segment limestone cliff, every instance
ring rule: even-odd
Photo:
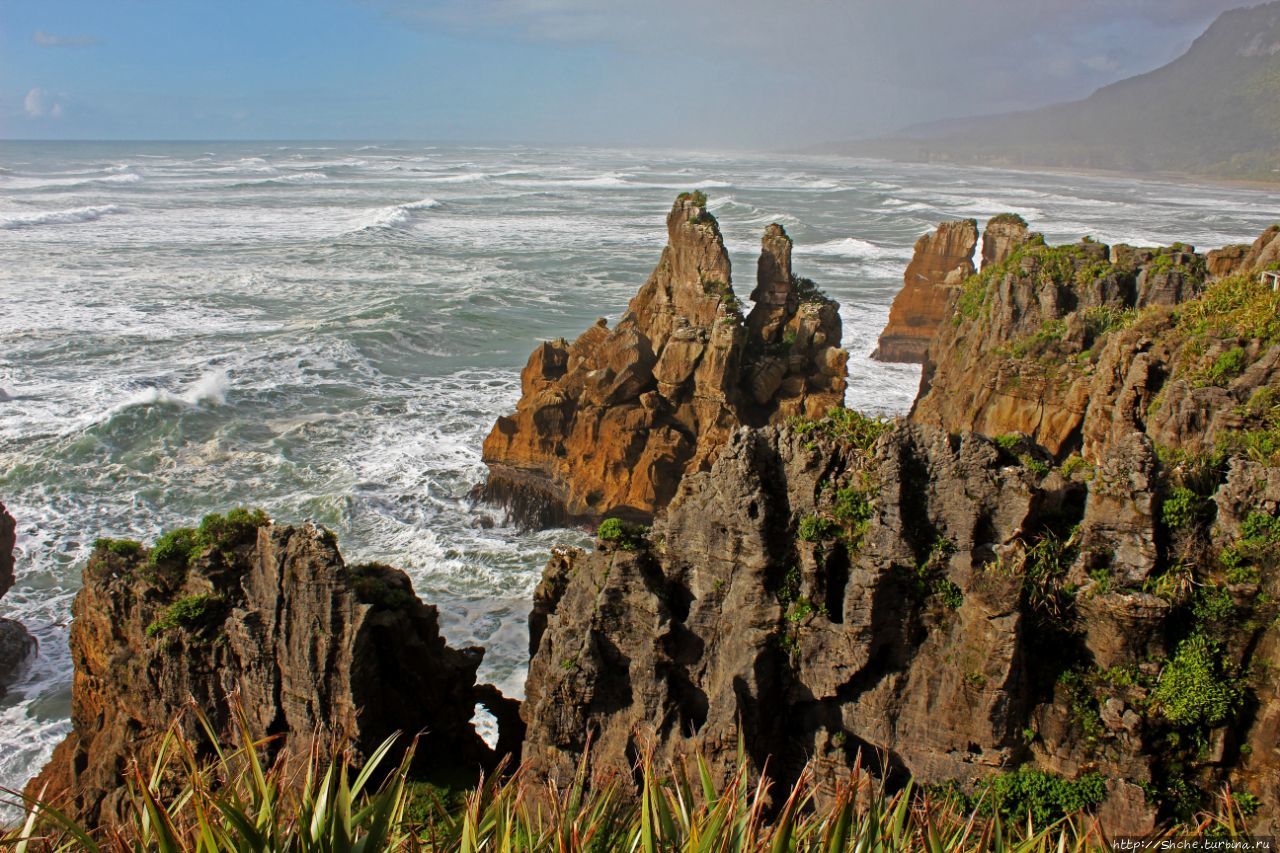
[[[422,732],[416,757],[421,771],[466,774],[494,758],[470,723],[479,694],[474,680],[482,649],[450,649],[439,634],[436,608],[420,603],[403,572],[381,565],[346,566],[330,533],[312,526],[274,526],[261,516],[234,514],[161,538],[153,549],[122,540],[101,540],[85,570],[84,585],[74,602],[71,646],[75,668],[72,692],[72,731],[40,775],[28,785],[28,794],[58,798],[72,814],[91,825],[117,818],[125,806],[124,775],[134,760],[148,767],[166,730],[176,719],[195,744],[206,743],[196,720],[182,709],[193,702],[222,733],[234,725],[229,696],[237,695],[254,737],[278,736],[267,747],[272,754],[305,755],[318,732],[320,749],[348,747],[365,756],[391,734],[401,732],[400,750]],[[500,697],[490,689],[483,698],[503,714]]]
[[[892,304],[888,323],[881,335],[873,358],[888,362],[922,362],[937,328],[945,316],[953,291],[975,271],[972,260],[978,237],[976,220],[943,222],[935,232],[922,236],[915,245],[913,257],[904,275],[904,285]],[[990,251],[999,252],[994,236]],[[988,249],[984,244],[984,257]]]
[[[8,687],[18,675],[23,665],[35,649],[35,641],[20,623],[9,619],[0,619],[0,699],[4,696]],[[0,502],[0,598],[11,589],[15,581],[16,522]]]
[[[828,785],[858,760],[891,782],[972,782],[1027,763],[1070,777],[1100,774],[1107,790],[1098,814],[1112,833],[1144,831],[1157,819],[1181,813],[1225,779],[1264,802],[1258,827],[1274,831],[1280,811],[1280,757],[1275,750],[1280,639],[1275,602],[1280,591],[1280,479],[1276,470],[1240,457],[1202,477],[1161,464],[1145,435],[1110,444],[1098,465],[1053,470],[1042,450],[1027,441],[997,443],[973,433],[955,435],[921,424],[880,425],[840,412],[825,421],[737,432],[710,471],[689,475],[652,533],[599,542],[594,552],[562,551],[549,563],[535,606],[534,652],[522,714],[529,728],[524,754],[534,774],[568,781],[590,740],[593,767],[627,773],[636,750],[649,742],[663,760],[701,750],[717,774],[730,774],[741,737],[753,769],[786,784],[810,761]]]
[[[912,419],[953,431],[1028,435],[1060,460],[1077,451],[1090,463],[1102,459],[1108,447],[1133,432],[1147,434],[1161,450],[1194,454],[1257,440],[1274,426],[1272,390],[1280,379],[1280,339],[1275,318],[1280,298],[1257,279],[1257,270],[1280,246],[1271,230],[1234,262],[1228,252],[1204,258],[1183,244],[1161,249],[1110,248],[1095,241],[1050,248],[1037,235],[1003,261],[970,278],[958,292],[930,349]],[[1209,273],[1210,266],[1226,276],[1215,280]]]
[[[840,348],[841,328],[837,305],[791,270],[791,241],[780,225],[769,226],[764,236],[752,311],[745,319],[731,282],[730,262],[715,218],[707,212],[701,192],[680,195],[667,218],[668,243],[658,264],[613,330],[601,320],[571,344],[559,339],[536,347],[522,374],[522,395],[513,416],[499,418],[484,444],[483,455],[490,472],[483,493],[488,499],[508,504],[524,524],[593,521],[607,515],[647,521],[669,501],[685,471],[706,470],[734,428],[742,424],[761,425],[801,414],[819,414],[844,400],[846,352]]]

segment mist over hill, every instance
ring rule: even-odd
[[[1036,166],[1114,170],[1133,172],[1182,172],[1213,177],[1280,181],[1280,1],[1223,13],[1179,59],[1153,71],[1103,87],[1084,100],[1004,115],[949,120],[914,126],[892,137],[826,146],[828,152],[918,160],[1005,166]]]

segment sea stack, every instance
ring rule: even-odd
[[[523,524],[591,523],[608,516],[646,523],[669,502],[686,471],[707,470],[734,429],[743,424],[760,426],[792,416],[820,414],[843,401],[847,353],[840,348],[841,326],[837,304],[791,271],[791,240],[781,225],[769,225],[763,238],[752,312],[746,318],[732,284],[730,261],[716,219],[707,210],[703,193],[682,193],[666,218],[668,241],[657,266],[612,330],[603,318],[572,343],[560,339],[537,346],[522,373],[522,396],[513,415],[499,418],[482,448],[490,474],[482,492],[490,500],[508,505]]]
[[[912,259],[904,275],[904,285],[892,304],[888,322],[879,339],[879,344],[872,357],[886,362],[922,363],[934,334],[946,314],[951,296],[966,279],[975,272],[973,257],[978,240],[977,221],[969,219],[942,223],[934,232],[924,235],[916,242]]]

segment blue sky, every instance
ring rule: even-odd
[[[797,147],[892,130],[915,121],[1020,108],[1085,95],[1101,84],[1155,67],[1176,56],[1222,9],[1249,4],[1235,0],[834,0],[365,0],[0,0],[0,137],[173,139],[326,138],[669,145],[683,147]]]

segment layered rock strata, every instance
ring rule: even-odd
[[[775,423],[791,416],[820,414],[843,401],[847,354],[840,348],[841,326],[837,304],[791,270],[791,240],[780,225],[771,225],[764,235],[752,310],[745,319],[732,285],[730,263],[716,219],[707,212],[705,196],[682,194],[667,217],[668,243],[655,270],[612,330],[603,319],[573,342],[547,341],[535,349],[522,373],[522,396],[513,415],[499,418],[483,445],[483,455],[490,473],[482,493],[490,500],[508,504],[523,523],[538,526],[554,523],[594,521],[607,515],[647,521],[670,500],[684,472],[707,469],[736,426]]]
[[[26,662],[37,649],[35,641],[21,624],[14,620],[0,618],[0,699],[6,694],[8,688],[18,676]],[[9,591],[15,583],[16,522],[0,502],[0,598]]]
[[[493,755],[470,724],[478,698],[503,715],[502,697],[490,688],[477,689],[475,675],[484,650],[449,648],[439,633],[437,611],[416,598],[406,574],[383,565],[346,566],[330,533],[312,526],[275,526],[259,520],[221,528],[216,540],[188,548],[163,540],[150,550],[128,541],[100,541],[85,571],[84,585],[73,606],[71,646],[75,668],[72,692],[72,731],[27,791],[58,803],[89,826],[111,822],[127,814],[125,775],[134,763],[149,768],[168,728],[176,724],[207,758],[210,748],[195,717],[184,711],[193,703],[231,743],[236,701],[253,737],[270,737],[267,757],[304,758],[313,746],[353,750],[357,760],[397,732],[401,751],[418,734],[417,769],[426,774],[445,772],[455,779],[492,763]]]
[[[974,271],[973,258],[978,239],[977,223],[974,219],[941,223],[937,230],[920,238],[915,244],[913,257],[904,275],[904,285],[892,304],[888,322],[880,337],[878,346],[872,357],[885,362],[923,362],[930,342],[944,317],[952,294]],[[990,249],[994,253],[1000,251],[994,238]]]
[[[1279,229],[1271,229],[1238,261],[1227,265],[1221,254],[1209,262],[1185,244],[1154,250],[1086,242],[1052,248],[1037,236],[969,281],[957,293],[930,349],[912,419],[954,432],[975,431],[990,435],[1025,433],[1060,460],[1075,452],[1096,463],[1113,443],[1135,432],[1146,434],[1159,447],[1195,455],[1266,427],[1271,418],[1270,392],[1280,380],[1280,341],[1272,328],[1275,300],[1257,279],[1259,266],[1280,241],[1268,242]],[[1228,274],[1215,280],[1208,267]]]
[[[1178,475],[1162,467],[1147,437],[1135,434],[1108,447],[1098,466],[1053,471],[1043,450],[1024,439],[1015,444],[908,423],[886,428],[842,417],[814,424],[738,431],[709,472],[690,474],[649,537],[558,552],[547,567],[531,619],[533,656],[522,714],[529,728],[524,754],[534,775],[568,782],[589,744],[593,769],[628,776],[636,752],[652,749],[661,761],[701,752],[722,779],[732,774],[741,742],[752,770],[789,783],[809,763],[828,786],[858,762],[896,784],[958,781],[962,786],[1027,763],[1072,778],[1101,773],[1107,792],[1098,814],[1111,833],[1141,832],[1227,781],[1264,802],[1256,824],[1273,832],[1280,802],[1280,756],[1275,749],[1280,631],[1274,603],[1280,593],[1280,475],[1242,457],[1198,487],[1195,513],[1176,522],[1161,510]]]

